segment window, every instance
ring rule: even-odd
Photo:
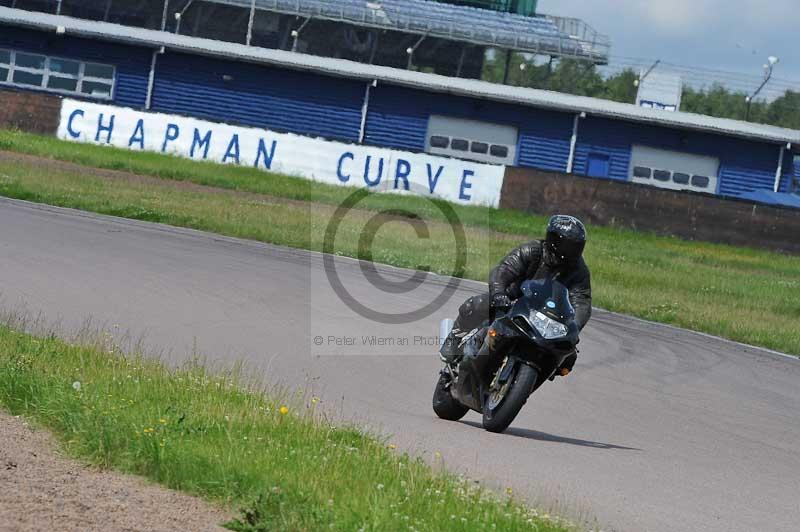
[[[671,176],[671,172],[664,170],[655,170],[653,173],[654,180],[655,179],[659,181],[665,182],[669,181]]]
[[[499,145],[492,145],[490,148],[490,154],[495,157],[502,158],[508,158],[509,150],[507,146]]]
[[[63,93],[85,95],[102,99],[110,99],[113,94],[115,75],[115,68],[109,65],[72,60],[3,49],[0,53],[0,84],[6,84],[38,88]]]
[[[471,150],[473,153],[477,153],[486,154],[488,151],[488,144],[486,143],[473,141],[471,144]]]
[[[430,145],[435,148],[439,148],[446,149],[449,145],[450,141],[451,140],[447,137],[435,135],[430,137]]]
[[[43,74],[39,74],[22,70],[15,69],[13,73],[12,81],[14,84],[36,86],[41,86],[44,78]]]
[[[66,91],[73,92],[77,91],[78,80],[69,78],[62,77],[50,76],[48,80],[47,88],[49,89]]]
[[[84,69],[84,76],[93,78],[108,79],[113,78],[114,70],[111,66],[92,63],[86,63]]]
[[[689,174],[679,172],[675,172],[672,177],[674,182],[678,184],[688,184],[690,180],[690,178]]]
[[[3,83],[7,81],[10,70],[11,58],[10,52],[5,50],[0,50],[0,83]]]
[[[469,146],[469,142],[467,140],[454,138],[451,142],[451,147],[453,150],[464,151],[468,151]]]
[[[52,76],[62,74],[73,76],[78,76],[80,69],[80,62],[51,58],[50,63],[50,75]]]
[[[706,176],[694,175],[691,179],[691,185],[700,188],[707,188],[710,182],[710,178]]]
[[[106,98],[110,98],[112,86],[106,83],[101,83],[94,81],[85,80],[82,85],[81,92],[90,96]]]
[[[634,168],[633,176],[639,178],[651,178],[651,169],[646,167],[638,166]]]
[[[45,69],[45,63],[46,59],[45,56],[21,53],[16,53],[15,68],[23,68],[41,70]]]

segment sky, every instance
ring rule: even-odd
[[[659,59],[671,63],[755,75],[759,75],[768,56],[776,56],[781,59],[774,71],[774,79],[793,80],[800,91],[800,0],[539,0],[538,13],[582,18],[598,31],[610,36],[612,43],[611,56]]]

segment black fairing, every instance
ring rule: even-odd
[[[453,395],[463,404],[477,411],[481,411],[483,398],[483,391],[487,383],[484,376],[488,374],[492,361],[492,357],[485,341],[487,327],[484,327],[471,337],[462,348],[463,357],[459,365],[457,385],[452,388]]]
[[[557,281],[550,279],[525,281],[521,286],[522,296],[507,313],[497,317],[491,325],[483,328],[470,338],[462,348],[463,356],[458,368],[458,380],[452,391],[453,395],[466,406],[478,411],[482,408],[483,395],[499,365],[506,356],[512,356],[535,367],[540,372],[542,382],[556,371],[578,343],[578,327],[574,319],[575,312],[570,302],[567,288]],[[544,338],[532,324],[531,318],[537,311],[565,326],[567,330],[566,334],[558,338],[550,339]],[[494,330],[496,334],[487,336],[488,330]],[[521,318],[529,327],[520,326]]]
[[[564,358],[572,352],[578,342],[579,329],[575,321],[575,312],[570,302],[568,289],[558,281],[549,278],[541,280],[527,280],[520,287],[523,295],[504,316],[498,317],[495,323],[498,334],[495,340],[495,351],[504,347],[511,347],[508,343],[513,342],[515,348],[514,353],[533,365],[543,373],[549,374],[559,367]],[[566,326],[567,334],[554,338],[545,338],[533,325],[533,316],[538,312]]]

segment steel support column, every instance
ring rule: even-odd
[[[774,186],[774,192],[779,192],[780,185],[782,177],[783,170],[783,166],[785,154],[787,147],[786,145],[782,145],[780,151],[777,169],[776,172]]]
[[[585,113],[580,113],[575,115],[573,125],[573,129],[571,138],[570,143],[570,149],[567,164],[566,173],[570,174],[573,173],[577,142],[578,138],[579,131],[580,119],[585,117]]]
[[[145,108],[146,110],[150,110],[152,105],[152,101],[154,86],[156,65],[157,61],[157,56],[162,54],[165,52],[165,48],[163,46],[159,49],[155,50],[152,55],[151,63],[148,80],[148,84],[146,97]]]
[[[373,80],[367,83],[364,96],[361,113],[361,117],[359,135],[359,140],[358,138],[359,145],[363,143],[365,136],[366,123],[368,112],[371,88],[377,86],[377,80]]]
[[[251,4],[248,24],[246,41],[246,45],[249,46],[251,45],[253,26],[254,22],[255,10],[255,0],[252,0]]]

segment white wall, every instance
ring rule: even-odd
[[[70,141],[103,144],[139,151],[161,152],[188,158],[248,166],[335,185],[365,188],[381,192],[412,193],[444,199],[456,203],[498,207],[505,167],[424,154],[336,142],[255,128],[233,126],[193,118],[137,111],[132,109],[65,99],[62,106],[58,137]]]

